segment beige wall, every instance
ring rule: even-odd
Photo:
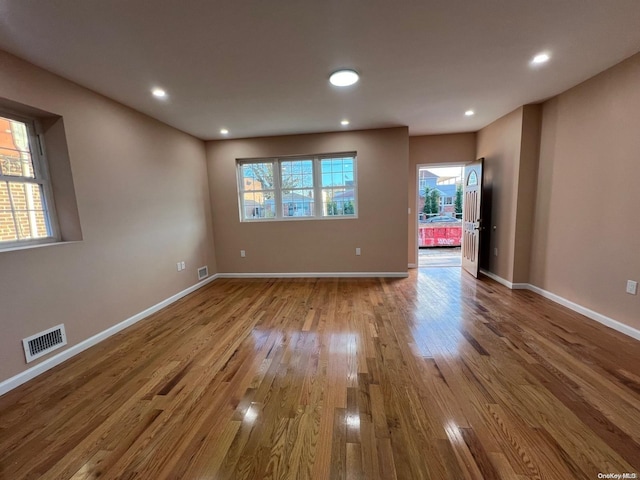
[[[414,136],[409,138],[409,172],[408,195],[408,206],[412,209],[408,229],[408,254],[409,264],[417,265],[416,253],[417,245],[417,166],[421,164],[441,164],[454,163],[458,164],[467,163],[475,160],[476,146],[476,133],[462,133],[454,134]]]
[[[533,284],[640,330],[640,295],[633,296],[625,293],[626,279],[640,280],[640,225],[638,214],[640,206],[640,185],[638,171],[640,163],[640,53],[549,101],[544,104],[539,176],[530,280]]]
[[[65,124],[54,124],[66,137],[75,191],[64,202],[77,204],[77,211],[69,208],[69,238],[83,238],[80,242],[0,253],[0,382],[26,369],[20,339],[59,323],[66,323],[69,347],[196,283],[196,267],[207,264],[211,272],[402,272],[415,261],[416,165],[466,162],[483,156],[491,211],[488,270],[512,282],[528,282],[636,328],[640,328],[640,297],[624,294],[626,279],[640,280],[640,226],[636,216],[640,202],[635,171],[640,155],[640,54],[539,106],[524,105],[476,133],[409,137],[406,128],[222,141],[205,143],[0,51],[0,97],[62,116]],[[357,150],[360,214],[356,220],[316,220],[266,223],[239,223],[235,171],[235,158]],[[183,259],[188,270],[178,274],[174,264]],[[63,145],[51,145],[55,149],[68,153]],[[240,258],[239,249],[247,250],[247,258]],[[362,248],[362,257],[353,254],[356,247]]]
[[[483,175],[484,179],[483,196],[484,210],[488,208],[490,217],[485,216],[485,244],[481,247],[483,251],[488,251],[488,265],[482,266],[500,277],[513,282],[515,242],[519,163],[521,151],[523,108],[522,106],[509,114],[497,120],[477,133],[477,147],[476,156],[485,158]],[[493,254],[497,247],[498,255]]]
[[[220,272],[235,273],[341,272],[407,272],[407,215],[406,193],[408,174],[408,132],[406,128],[232,140],[207,142],[208,169],[218,268]],[[236,169],[236,159],[285,155],[339,152],[356,151],[358,176],[358,219],[305,220],[244,223],[239,221]],[[355,247],[362,248],[362,256],[355,256]],[[246,258],[240,258],[240,249],[246,250]]]
[[[5,53],[0,52],[0,97],[5,98],[63,116],[82,232],[83,241],[10,252],[0,252],[0,382],[26,369],[20,339],[61,323],[65,324],[70,346],[106,329],[196,283],[196,268],[207,263],[212,273],[216,270],[209,209],[205,154],[203,142]],[[179,259],[187,262],[187,270],[179,274],[175,269]]]
[[[516,216],[515,229],[513,283],[528,283],[529,279],[533,229],[535,209],[538,167],[541,127],[542,105],[526,105],[522,107],[522,127],[520,155],[518,168]]]

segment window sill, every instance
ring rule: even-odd
[[[315,217],[300,217],[278,218],[266,218],[250,219],[240,220],[240,223],[255,223],[278,222],[286,222],[307,221],[311,221],[315,220],[319,221],[334,220],[351,220],[358,219],[358,216],[354,215],[355,216],[337,216]]]
[[[4,248],[0,247],[0,254],[7,252],[11,252],[39,248],[73,244],[82,242],[78,240],[74,240],[72,241],[54,241],[43,243],[38,243],[19,245],[15,245],[8,247]]]

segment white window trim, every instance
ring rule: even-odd
[[[339,220],[357,219],[359,214],[357,170],[357,152],[337,152],[337,153],[254,158],[240,158],[236,160],[236,167],[239,219],[241,223],[267,222],[282,221]],[[349,157],[353,157],[354,195],[354,215],[323,215],[322,191],[333,187],[321,187],[321,160]],[[281,171],[281,162],[293,161],[297,160],[311,160],[313,164],[313,187],[307,189],[312,189],[314,193],[314,216],[284,216],[282,210]],[[242,166],[253,163],[271,163],[273,167],[273,189],[266,189],[261,191],[274,191],[275,216],[268,218],[244,218],[245,207],[243,199],[244,187],[244,178],[242,172]]]
[[[0,182],[6,181],[14,183],[30,183],[42,186],[42,199],[45,204],[47,213],[45,217],[50,235],[42,238],[0,242],[0,251],[11,251],[31,247],[61,242],[61,238],[50,177],[43,136],[40,124],[37,120],[6,109],[0,109],[0,116],[23,123],[27,129],[29,146],[35,177],[32,179],[25,177],[6,175],[0,174]]]

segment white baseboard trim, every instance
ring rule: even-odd
[[[505,286],[510,289],[513,289],[513,283],[491,272],[484,269],[479,269],[480,273],[484,275]]]
[[[290,273],[219,273],[217,278],[376,278],[383,277],[404,278],[408,277],[408,272],[294,272]]]
[[[637,340],[640,340],[640,331],[630,326],[587,308],[553,293],[531,284],[527,284],[529,290],[570,309],[600,323]]]
[[[481,269],[482,274],[511,289],[522,289],[531,291],[580,314],[637,340],[640,340],[640,331],[630,326],[587,308],[553,293],[531,284],[527,283],[512,283],[502,278],[491,272]]]
[[[505,286],[510,289],[516,290],[523,289],[529,289],[529,283],[513,283],[489,271],[480,268],[480,273],[488,277]]]
[[[138,322],[218,278],[314,278],[341,277],[345,278],[388,277],[402,278],[408,276],[408,272],[319,272],[315,273],[227,273],[215,274],[196,284],[109,328],[75,345],[0,383],[0,396],[10,391],[113,335]],[[576,312],[635,339],[640,341],[640,331],[606,316],[596,312],[534,285],[523,283],[512,283],[488,271],[481,269],[482,274],[511,289],[527,289]]]
[[[97,344],[109,337],[140,321],[167,306],[211,282],[220,276],[215,274],[184,290],[156,304],[133,316],[65,350],[10,378],[0,382],[0,396],[60,364],[72,357]]]
[[[408,266],[408,268],[412,269],[417,268],[417,264],[415,263],[409,263]]]

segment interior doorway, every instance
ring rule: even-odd
[[[464,164],[428,165],[417,165],[417,243],[417,263],[419,268],[438,267],[461,267],[462,261],[461,251],[462,231],[463,227],[462,218],[464,205],[463,184]]]

